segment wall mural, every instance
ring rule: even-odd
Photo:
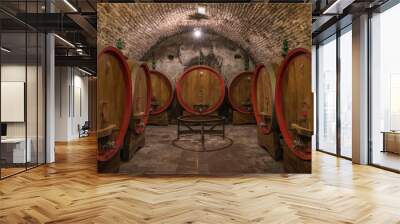
[[[139,4],[129,3],[123,4],[103,3],[98,5],[98,39],[100,48],[98,57],[97,104],[98,171],[121,173],[133,175],[230,175],[250,173],[311,173],[311,139],[313,135],[313,95],[311,89],[311,15],[311,4],[281,4],[259,3],[223,4],[203,4],[201,11],[198,4]],[[278,19],[291,17],[291,21]]]

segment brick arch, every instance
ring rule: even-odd
[[[151,54],[155,52],[160,46],[171,45],[171,39],[173,39],[177,37],[179,37],[182,42],[179,44],[184,45],[189,39],[187,34],[191,35],[193,31],[193,29],[187,29],[185,30],[174,34],[170,36],[159,39],[160,40],[144,52],[146,53],[138,60],[143,61],[145,61],[150,59],[151,58]],[[249,49],[245,49],[240,45],[228,37],[221,35],[221,34],[207,28],[203,27],[202,31],[206,37],[201,37],[204,38],[210,38],[210,36],[212,36],[220,38],[226,43],[230,46],[235,49],[238,49],[248,55],[251,62],[255,62],[254,55],[250,54],[252,53]],[[206,42],[199,42],[202,43],[198,46],[203,46],[212,43]],[[191,37],[189,38],[193,40],[190,42],[194,44],[198,41]],[[214,66],[208,65],[212,67]]]
[[[208,19],[195,20],[190,19],[194,14],[198,4],[176,4],[172,3],[158,4],[108,4],[98,4],[98,24],[99,38],[98,42],[102,45],[114,44],[118,38],[122,38],[126,43],[126,52],[131,58],[140,59],[154,45],[162,39],[180,32],[186,32],[196,27],[210,30],[228,38],[235,42],[244,49],[248,50],[256,62],[264,62],[280,56],[281,44],[284,39],[289,39],[290,46],[310,48],[311,44],[311,28],[310,24],[311,18],[311,7],[306,4],[264,4],[260,3],[230,4],[206,4],[207,15]]]

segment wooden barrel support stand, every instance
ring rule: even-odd
[[[229,86],[228,93],[228,97],[230,102],[233,109],[232,116],[232,124],[236,125],[245,124],[255,124],[255,119],[252,106],[251,95],[251,91],[252,81],[254,74],[253,72],[242,72],[234,77]]]
[[[253,78],[252,87],[252,102],[254,114],[257,124],[257,137],[259,145],[267,150],[273,159],[277,160],[281,160],[283,154],[279,139],[279,133],[274,110],[274,93],[275,89],[277,65],[273,64],[261,64],[256,67]]]
[[[97,158],[98,162],[98,172],[118,172],[120,164],[120,150],[123,145],[125,135],[127,131],[132,107],[132,89],[128,64],[126,62],[124,57],[120,51],[113,47],[106,47],[98,54],[98,67],[97,94],[97,128],[98,154]]]
[[[152,93],[150,76],[150,72],[146,64],[132,60],[128,60],[131,78],[132,92],[132,112],[130,117],[129,126],[125,138],[124,145],[121,151],[121,157],[123,161],[127,161],[131,160],[136,151],[145,145],[145,135],[144,131],[148,121],[150,110]]]
[[[311,89],[311,53],[307,50],[300,47],[289,52],[279,68],[278,77],[275,93],[276,100],[275,105],[276,116],[281,133],[285,144],[283,143],[284,167],[287,172],[294,173],[311,173],[311,140],[313,133],[313,97]]]
[[[171,104],[174,97],[173,92],[173,87],[171,82],[166,75],[158,71],[152,70],[150,73],[152,89],[151,109],[148,123],[152,125],[168,125],[169,121],[168,112],[167,110]]]

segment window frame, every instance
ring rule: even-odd
[[[315,70],[316,90],[316,109],[315,113],[316,119],[316,151],[322,152],[327,154],[346,159],[347,160],[352,160],[352,158],[342,155],[341,150],[341,121],[340,114],[341,94],[340,87],[341,81],[340,52],[340,45],[341,39],[340,41],[341,36],[348,32],[352,32],[352,23],[350,23],[345,26],[341,28],[336,30],[336,32],[329,36],[323,39],[318,41],[316,45],[316,66]],[[319,112],[320,108],[319,101],[319,95],[320,91],[319,86],[319,76],[320,78],[319,69],[319,60],[320,56],[318,51],[321,44],[327,41],[336,41],[336,62],[335,60],[336,66],[336,152],[334,153],[328,151],[320,148],[319,137],[320,130],[319,119]],[[333,38],[331,37],[336,36]]]

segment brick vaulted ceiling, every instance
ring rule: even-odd
[[[276,57],[280,57],[283,39],[288,39],[290,48],[299,47],[311,48],[311,4],[247,3],[215,4],[202,4],[206,9],[206,16],[200,16],[195,13],[199,4],[181,4],[167,3],[163,4],[141,3],[134,4],[130,3],[103,3],[98,5],[98,46],[114,45],[120,37],[125,41],[125,52],[130,57],[140,60],[151,47],[165,38],[183,32],[190,31],[196,28],[217,33],[235,42],[244,49],[248,51],[256,62],[264,62],[275,61]]]

